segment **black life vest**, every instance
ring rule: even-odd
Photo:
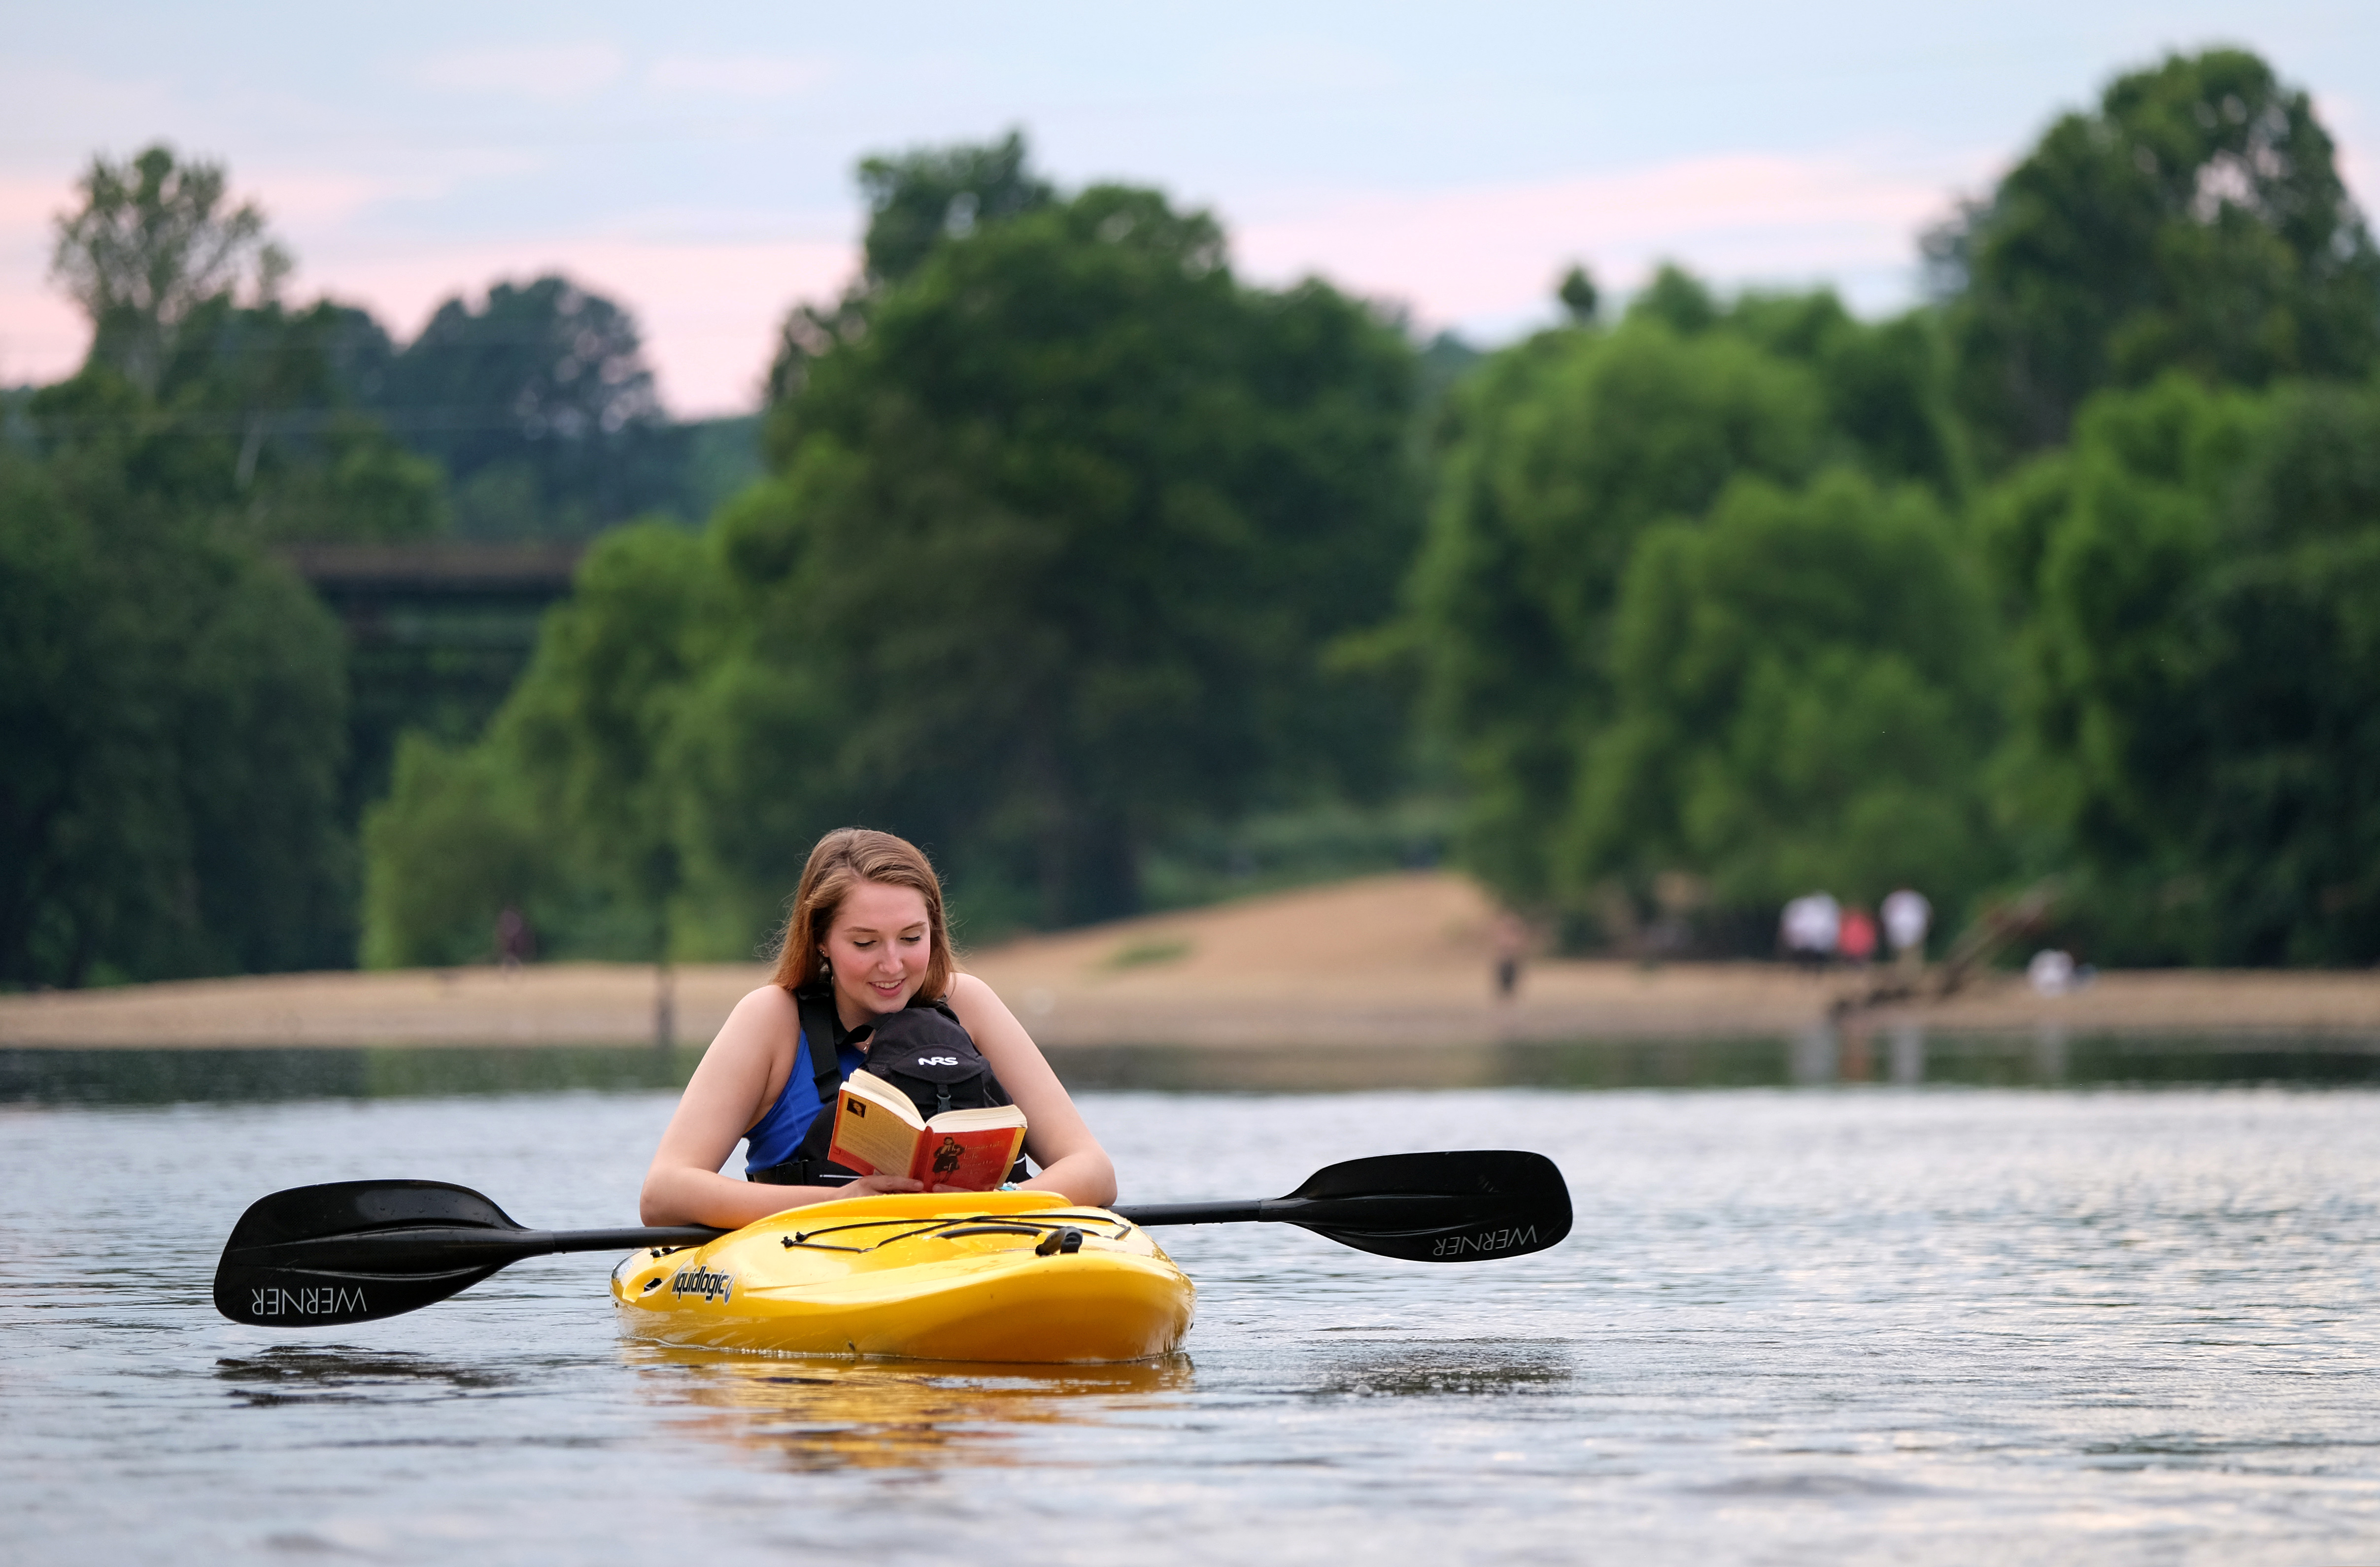
[[[839,1060],[844,1044],[867,1044],[866,1070],[905,1093],[925,1119],[949,1109],[978,1108],[1013,1103],[990,1067],[945,1000],[913,1006],[852,1031],[842,1030],[829,987],[807,987],[795,993],[801,1029],[808,1044],[820,1109],[793,1158],[762,1170],[747,1172],[747,1180],[767,1184],[837,1186],[858,1178],[858,1174],[828,1159],[843,1075]],[[1021,1182],[1030,1174],[1021,1153],[1008,1178]]]

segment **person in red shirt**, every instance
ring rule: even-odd
[[[1853,907],[1845,909],[1841,916],[1838,949],[1846,961],[1864,966],[1874,958],[1877,945],[1877,930],[1873,917],[1864,909]]]

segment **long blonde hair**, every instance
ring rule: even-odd
[[[825,834],[809,854],[782,939],[772,982],[794,992],[825,982],[829,975],[820,948],[851,888],[864,882],[914,889],[923,898],[929,929],[929,961],[911,1005],[930,1003],[945,997],[956,970],[946,924],[941,883],[925,853],[898,836],[867,828],[846,827]]]

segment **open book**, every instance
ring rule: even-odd
[[[862,1069],[854,1071],[841,1089],[829,1158],[857,1172],[904,1175],[925,1184],[987,1191],[1006,1180],[1021,1147],[1026,1125],[1023,1111],[1013,1105],[945,1111],[929,1119],[922,1118],[905,1093]]]

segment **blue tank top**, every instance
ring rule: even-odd
[[[791,1160],[798,1151],[805,1135],[824,1107],[819,1096],[809,1057],[809,1044],[806,1031],[797,1035],[796,1053],[790,1074],[776,1103],[747,1133],[747,1173],[768,1169]],[[840,1075],[846,1079],[867,1060],[864,1047],[846,1044],[837,1047]]]

